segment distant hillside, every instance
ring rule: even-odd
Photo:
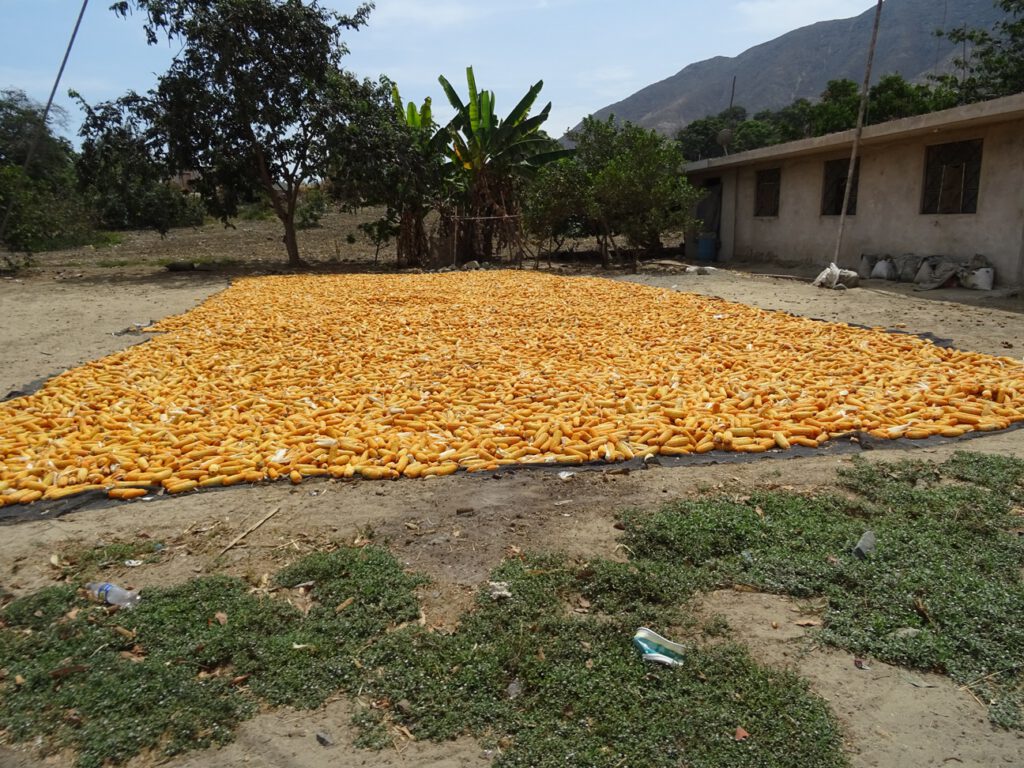
[[[678,73],[594,114],[601,119],[611,114],[669,135],[693,120],[720,112],[728,107],[733,78],[737,78],[735,103],[753,113],[766,109],[779,109],[799,98],[817,99],[830,79],[848,78],[861,83],[874,16],[874,6],[855,18],[815,23],[750,49],[735,57],[718,57],[691,64]],[[875,81],[884,74],[897,73],[914,82],[939,69],[947,69],[956,52],[947,41],[934,37],[934,30],[965,25],[988,29],[1003,16],[992,0],[890,0],[884,6],[873,77]]]

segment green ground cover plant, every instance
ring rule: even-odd
[[[343,549],[315,554],[277,574],[277,584],[286,588],[315,579],[322,602],[305,615],[286,601],[254,593],[246,582],[225,576],[205,577],[171,588],[146,590],[144,600],[132,612],[114,611],[85,601],[72,586],[53,587],[9,604],[0,615],[0,666],[5,670],[0,701],[0,727],[14,742],[46,734],[51,746],[76,748],[80,767],[122,762],[145,750],[169,754],[230,741],[235,725],[256,713],[259,701],[313,708],[353,680],[358,669],[351,663],[361,645],[383,634],[394,623],[416,618],[419,609],[413,591],[421,579],[405,574],[390,554],[377,548]],[[140,553],[147,547],[116,544],[97,549],[94,558],[83,558],[84,573],[107,558]],[[334,597],[343,594],[358,598],[336,615]]]
[[[339,692],[359,697],[360,746],[386,747],[401,728],[421,739],[443,740],[471,734],[493,752],[495,766],[786,766],[846,766],[841,733],[827,706],[795,675],[757,665],[742,646],[728,640],[729,626],[720,616],[700,622],[687,608],[694,592],[738,584],[795,597],[826,597],[821,641],[892,663],[946,673],[988,703],[994,724],[1021,728],[1024,591],[1024,550],[1016,501],[1024,489],[1024,461],[959,453],[941,465],[912,461],[872,464],[860,460],[840,475],[845,492],[819,496],[757,491],[742,497],[703,497],[624,515],[627,562],[571,560],[558,554],[518,554],[498,566],[454,632],[442,633],[420,625],[416,589],[423,584],[382,547],[342,548],[307,556],[279,572],[268,589],[216,574],[165,589],[147,590],[134,612],[117,611],[88,602],[71,586],[56,586],[7,604],[0,616],[0,735],[9,742],[44,737],[50,749],[73,748],[84,768],[122,762],[144,751],[168,755],[229,741],[237,724],[267,705],[312,708]],[[665,668],[643,661],[629,641],[641,624],[682,641],[687,649],[683,666]],[[70,573],[81,582],[121,558],[155,556],[152,542],[111,544],[71,556]],[[868,528],[876,534],[877,549],[862,560],[851,549]],[[315,598],[306,612],[284,599],[300,588]]]
[[[1015,503],[1023,493],[1024,462],[1013,458],[958,453],[941,465],[913,461],[879,464],[858,461],[841,475],[841,484],[852,494],[810,497],[785,493],[755,493],[741,500],[701,499],[670,504],[653,514],[628,514],[625,542],[637,560],[680,564],[681,571],[695,569],[715,587],[746,583],[763,591],[803,598],[823,596],[828,600],[821,637],[826,643],[895,664],[947,674],[990,704],[990,717],[998,726],[1024,727],[1024,625],[1024,539],[1019,532],[1024,524]],[[878,549],[863,560],[852,551],[866,529],[875,532]]]
[[[511,597],[494,601],[488,586],[481,590],[477,605],[453,635],[432,632],[419,625],[415,589],[422,580],[404,573],[388,552],[372,547],[314,554],[279,572],[275,581],[283,588],[309,584],[317,599],[307,616],[282,599],[260,594],[238,579],[213,575],[170,589],[148,590],[134,612],[116,612],[83,601],[72,587],[54,587],[8,605],[1,616],[0,663],[4,670],[0,723],[10,740],[23,741],[45,733],[51,748],[74,747],[82,767],[122,762],[145,750],[168,754],[230,741],[235,726],[265,704],[315,708],[337,691],[359,692],[376,705],[357,714],[361,747],[389,746],[394,726],[404,726],[419,739],[447,739],[470,733],[496,752],[495,766],[614,765],[643,762],[656,766],[692,765],[783,766],[796,754],[804,766],[844,766],[838,729],[827,707],[797,676],[760,667],[741,646],[691,644],[684,667],[661,668],[642,661],[629,640],[641,620],[680,626],[693,623],[681,608],[688,584],[671,584],[660,565],[632,566],[598,561],[579,565],[554,554],[517,558],[504,563],[491,577],[505,585]],[[139,553],[140,547],[111,545],[82,560],[83,571],[111,557]],[[737,727],[752,734],[748,740],[736,740]]]

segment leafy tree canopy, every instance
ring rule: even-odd
[[[678,132],[676,138],[687,161],[720,157],[729,152],[741,152],[781,143],[848,130],[855,128],[860,101],[859,86],[849,79],[831,80],[817,103],[802,98],[779,110],[765,110],[746,120],[746,111],[738,108],[713,116],[694,121]],[[926,113],[955,106],[958,97],[947,85],[911,84],[898,74],[887,74],[870,91],[866,123],[873,124]],[[723,131],[729,140],[722,144]]]
[[[961,74],[934,76],[930,84],[909,83],[899,74],[886,74],[870,90],[866,123],[874,124],[950,108],[958,104],[1000,97],[1024,92],[1024,0],[997,0],[996,4],[1007,14],[991,31],[962,27],[936,33],[955,43],[971,44],[972,51],[968,58],[955,60]],[[859,85],[848,79],[830,80],[817,103],[800,98],[782,109],[761,111],[749,121],[741,107],[691,122],[676,134],[677,141],[688,161],[720,157],[728,151],[741,151],[855,128],[859,105]],[[720,140],[723,130],[727,130],[731,140],[725,148]]]
[[[550,101],[536,116],[530,113],[543,87],[543,81],[535,83],[503,119],[498,116],[495,93],[478,89],[472,66],[466,69],[468,98],[464,101],[447,79],[442,76],[438,79],[456,114],[447,127],[452,179],[457,189],[461,191],[460,214],[463,218],[459,240],[463,258],[491,258],[496,245],[514,247],[521,252],[521,186],[543,166],[569,154],[541,129],[551,111]]]
[[[963,71],[962,76],[948,75],[935,78],[942,84],[959,94],[961,102],[985,100],[1024,92],[1024,0],[1000,0],[996,3],[1006,14],[1006,18],[996,23],[993,30],[972,29],[965,26],[938,33],[956,44],[968,43],[974,48],[966,59],[960,59],[955,62]]]
[[[10,251],[0,255],[0,269],[15,268],[23,264],[23,257],[16,257],[10,252],[25,253],[80,244],[88,241],[93,233],[88,214],[75,193],[75,154],[68,140],[56,135],[49,124],[43,124],[44,108],[18,89],[0,90],[0,220],[3,224],[3,246]],[[36,149],[26,170],[25,163],[34,142]],[[61,121],[63,111],[50,112]]]
[[[204,210],[201,202],[169,184],[172,173],[165,160],[166,156],[151,146],[144,117],[150,110],[142,97],[131,95],[120,100],[91,107],[76,93],[72,92],[85,113],[85,119],[79,132],[83,142],[77,161],[78,187],[100,225],[106,229],[154,228],[164,235],[171,227],[203,224]]]
[[[628,122],[619,127],[612,116],[603,121],[589,116],[570,138],[576,143],[576,155],[542,170],[528,199],[527,220],[534,235],[556,241],[567,236],[596,235],[605,265],[609,265],[609,250],[617,250],[615,237],[623,236],[634,249],[634,266],[641,250],[651,254],[661,248],[661,237],[668,231],[684,229],[691,221],[697,194],[680,172],[684,157],[676,143],[654,132]]]
[[[69,172],[73,171],[74,153],[69,141],[55,134],[49,124],[42,126],[44,107],[31,100],[21,89],[0,89],[0,167],[23,167],[32,144],[40,136],[27,171],[29,178],[59,186],[66,182]],[[66,118],[65,112],[57,106],[50,110],[51,120],[61,124]]]
[[[155,88],[141,98],[131,94],[118,105],[133,111],[148,123],[145,144],[174,172],[197,172],[196,189],[202,193],[211,211],[225,220],[236,213],[239,202],[262,190],[285,229],[284,240],[290,263],[300,263],[294,219],[302,185],[324,176],[331,160],[331,145],[349,122],[368,119],[361,110],[374,102],[374,84],[361,82],[340,68],[347,49],[341,38],[344,31],[364,26],[373,4],[361,4],[353,15],[342,15],[311,0],[125,0],[111,6],[122,17],[138,10],[144,17],[143,27],[151,44],[163,37],[181,43],[182,49]]]
[[[428,256],[427,216],[433,210],[446,209],[449,190],[447,160],[448,132],[435,124],[429,96],[420,108],[413,104],[403,105],[397,86],[384,83],[374,94],[374,113],[391,119],[351,120],[336,137],[332,146],[334,161],[330,173],[331,190],[335,197],[350,204],[381,206],[386,210],[378,221],[361,226],[378,245],[396,236],[399,263],[405,265],[422,265]],[[372,156],[359,155],[368,146],[375,148]],[[358,157],[364,158],[359,162],[351,162]]]

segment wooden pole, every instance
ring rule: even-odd
[[[858,117],[846,182],[833,261],[838,266],[847,218],[847,210],[851,196],[853,179],[854,178],[868,102],[870,86],[870,81],[880,25],[880,21],[883,4],[883,0],[878,0],[860,102]]]

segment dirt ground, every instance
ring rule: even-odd
[[[609,468],[584,469],[565,482],[552,472],[527,471],[388,482],[307,481],[298,486],[281,483],[125,504],[103,504],[60,517],[6,525],[0,531],[0,590],[20,594],[55,582],[50,556],[76,548],[147,536],[165,545],[168,554],[152,565],[112,568],[106,578],[135,587],[172,584],[215,570],[255,580],[331,540],[352,541],[372,530],[410,568],[427,574],[433,581],[422,593],[427,623],[448,628],[471,603],[473,592],[510,547],[623,559],[614,524],[623,507],[652,507],[668,499],[714,489],[773,487],[802,491],[829,487],[848,455],[821,456],[708,466],[658,467],[626,473]],[[188,309],[226,286],[233,275],[278,271],[284,262],[273,222],[251,222],[234,231],[213,227],[170,234],[166,239],[135,233],[114,249],[48,254],[37,268],[14,278],[0,278],[0,312],[5,333],[0,352],[0,394],[145,339],[122,330]],[[748,644],[761,662],[794,668],[832,705],[844,728],[853,766],[991,766],[1024,764],[1024,737],[990,727],[984,706],[946,679],[872,663],[870,671],[856,668],[851,655],[817,647],[794,621],[813,607],[768,595],[722,592],[703,596],[699,611],[727,616],[734,638]],[[802,282],[719,270],[709,275],[651,273],[623,278],[823,319],[936,334],[963,348],[1019,358],[1024,352],[1024,304],[1013,298],[990,302],[972,295],[975,305],[943,301],[943,292],[911,297],[874,285],[842,293],[817,290]],[[271,711],[243,725],[236,742],[223,750],[193,753],[169,762],[177,768],[360,766],[487,766],[491,758],[471,739],[440,745],[396,741],[394,749],[378,753],[354,750],[349,720],[355,703],[339,699],[314,712]],[[339,218],[306,236],[307,256],[320,261],[319,269],[352,269],[374,255],[372,246],[344,242],[353,221]],[[872,460],[912,455],[939,462],[958,448],[1024,456],[1024,431],[1010,431],[963,443],[920,448],[901,444],[864,454]],[[246,261],[225,270],[171,273],[157,266],[158,259],[204,260],[225,255]],[[0,766],[70,765],[69,755],[41,757],[30,747],[0,747]],[[267,512],[281,511],[220,559],[216,552]],[[315,733],[328,733],[336,746],[320,746]]]

